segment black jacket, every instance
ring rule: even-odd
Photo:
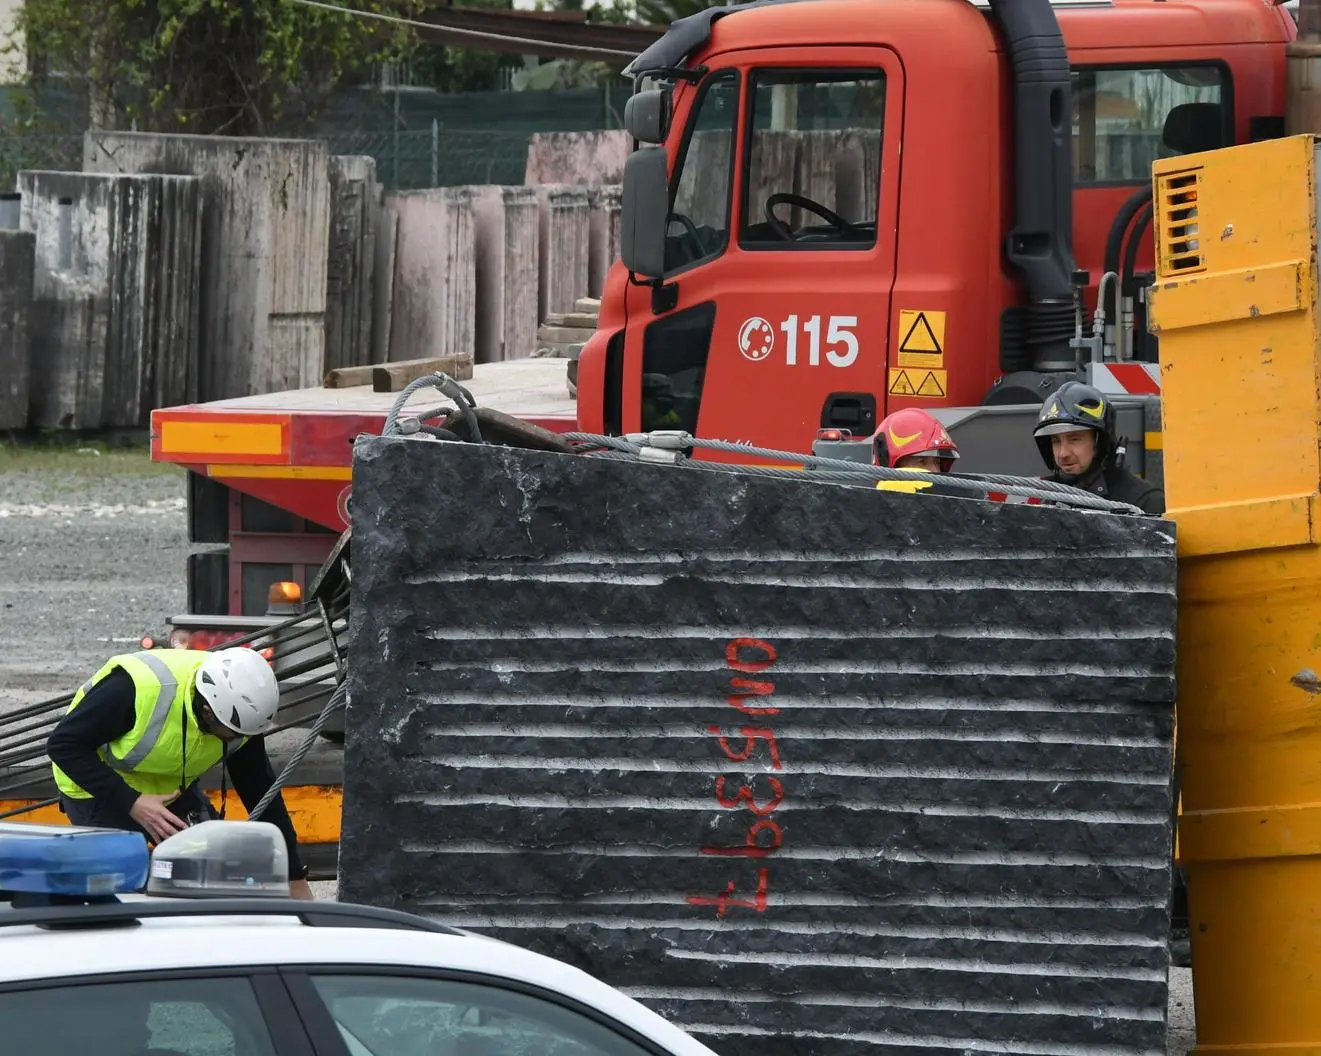
[[[1149,516],[1162,516],[1165,511],[1165,500],[1162,490],[1123,468],[1112,466],[1100,472],[1089,472],[1076,481],[1067,479],[1057,471],[1046,478],[1057,482],[1066,483],[1110,500],[1127,503],[1138,507]]]
[[[50,735],[47,746],[48,757],[91,796],[126,816],[139,795],[98,755],[98,749],[130,732],[136,722],[136,691],[131,676],[122,669],[115,669],[89,691],[75,708],[64,715]],[[262,737],[254,737],[226,756],[226,768],[236,793],[250,812],[274,783],[275,777]],[[289,858],[289,878],[302,879],[306,874],[298,852],[297,837],[282,797],[276,797],[259,819],[276,825],[284,836]]]

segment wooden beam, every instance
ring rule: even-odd
[[[323,379],[323,387],[333,389],[354,387],[371,384],[373,366],[369,365],[358,366],[335,368],[326,372]]]
[[[372,368],[372,385],[375,392],[390,393],[399,392],[411,382],[419,378],[439,371],[447,374],[457,381],[468,381],[473,377],[473,363],[470,357],[447,356],[378,365]]]
[[[380,364],[337,368],[326,372],[322,387],[336,389],[372,385],[375,392],[398,392],[414,379],[440,371],[459,381],[471,380],[473,373],[472,361],[468,357],[444,356]]]

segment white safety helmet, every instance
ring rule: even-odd
[[[195,687],[215,716],[224,726],[243,736],[257,736],[268,732],[274,725],[279,703],[279,687],[273,671],[267,660],[257,652],[248,648],[238,647],[210,652],[196,674]]]

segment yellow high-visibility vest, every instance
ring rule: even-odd
[[[931,488],[934,482],[928,479],[915,479],[911,481],[891,480],[879,481],[876,485],[876,490],[883,490],[895,492],[916,493]],[[897,471],[917,473],[924,471],[911,469],[907,467],[896,467]]]
[[[77,691],[68,710],[76,709],[90,690],[113,671],[121,668],[130,675],[136,690],[136,720],[130,732],[99,749],[97,754],[132,788],[143,794],[166,795],[188,786],[221,761],[226,751],[225,741],[200,729],[193,707],[195,674],[209,655],[201,650],[161,649],[114,656]],[[52,764],[55,782],[62,793],[78,800],[92,797],[56,765]],[[237,749],[245,739],[238,739],[230,747]]]

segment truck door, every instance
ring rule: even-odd
[[[895,269],[903,79],[897,55],[885,47],[830,47],[830,64],[821,64],[822,49],[762,48],[716,55],[695,97],[670,178],[670,215],[666,232],[664,285],[656,290],[631,289],[624,353],[623,429],[681,428],[702,437],[809,452],[818,426],[828,423],[870,433],[883,401],[890,298]]]

